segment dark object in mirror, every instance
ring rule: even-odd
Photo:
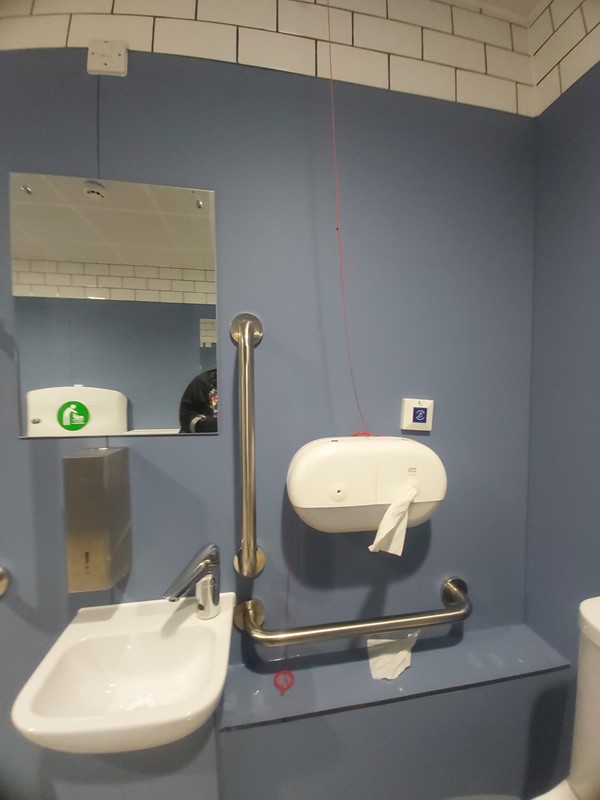
[[[181,400],[179,414],[181,428],[179,433],[208,433],[217,431],[218,409],[217,370],[212,369],[202,373],[194,378],[187,386]]]

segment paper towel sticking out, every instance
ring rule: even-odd
[[[401,638],[389,639],[376,638],[367,640],[367,644],[371,674],[373,679],[383,679],[392,680],[396,678],[411,665],[411,651],[417,640],[419,630]]]
[[[380,523],[374,541],[368,549],[372,552],[385,551],[400,556],[403,551],[406,533],[409,506],[418,493],[418,489],[412,486],[403,491],[396,501],[389,506]]]

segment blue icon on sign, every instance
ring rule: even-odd
[[[427,423],[427,408],[413,408],[413,423]]]

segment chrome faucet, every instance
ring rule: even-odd
[[[213,544],[208,544],[197,553],[184,568],[165,593],[163,597],[171,601],[177,601],[194,587],[198,605],[197,610],[198,617],[202,619],[210,619],[216,616],[219,612],[220,582],[220,561],[219,548]]]

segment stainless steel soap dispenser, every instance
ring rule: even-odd
[[[69,592],[97,591],[111,588],[123,577],[129,573],[131,565],[131,514],[128,453],[127,448],[96,448],[71,454],[63,458],[65,538],[68,588]]]

